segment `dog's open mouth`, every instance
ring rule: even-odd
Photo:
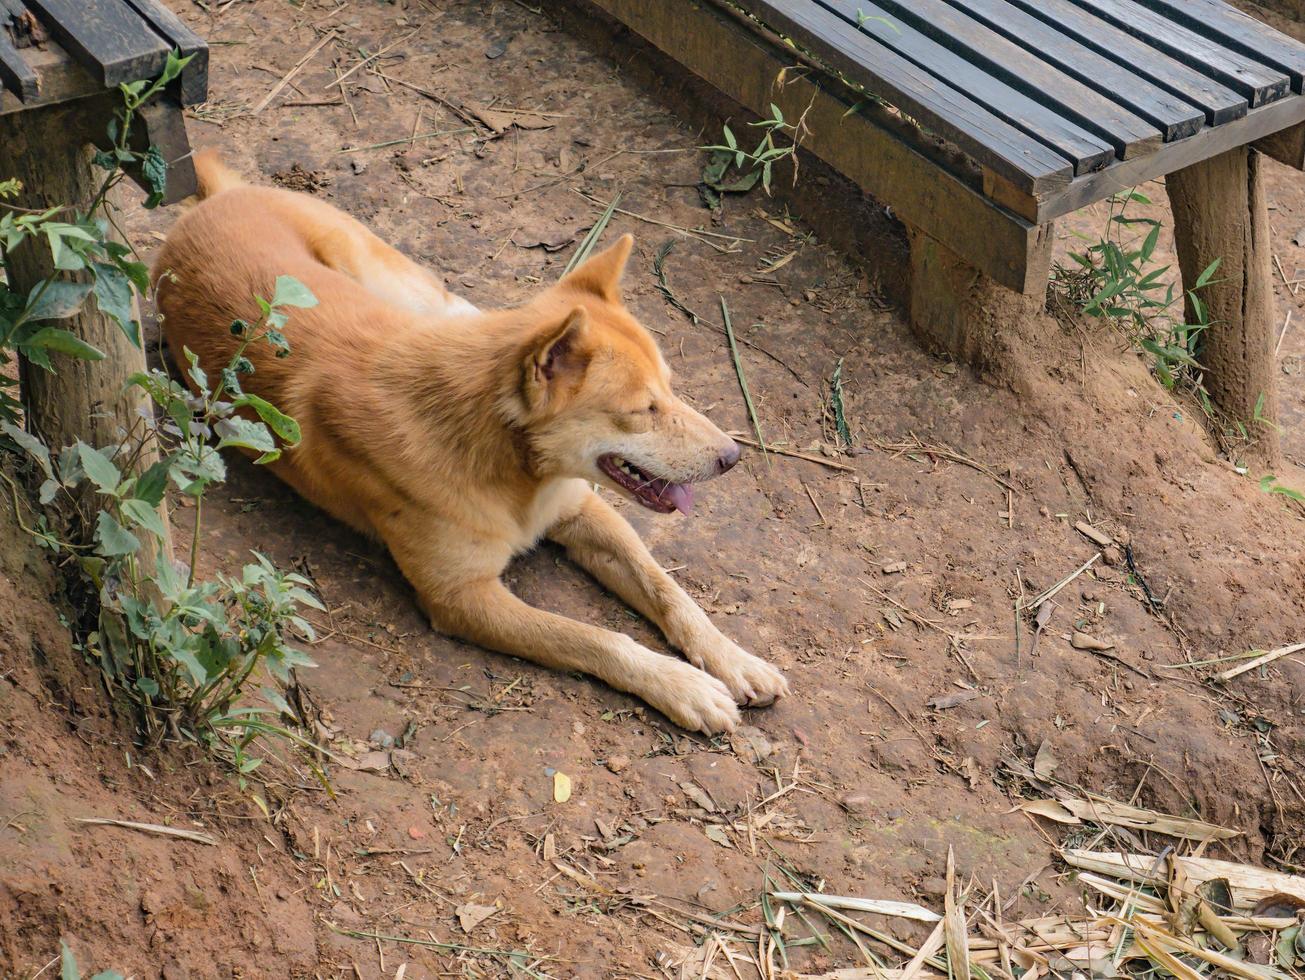
[[[693,496],[692,486],[654,477],[623,458],[614,454],[606,454],[598,458],[598,467],[618,485],[629,492],[640,504],[660,513],[668,513],[677,510],[688,515],[692,508]]]

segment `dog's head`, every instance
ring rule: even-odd
[[[627,234],[605,251],[593,256],[526,308],[533,321],[521,357],[520,395],[524,406],[523,427],[529,439],[536,470],[541,474],[578,477],[617,488],[649,509],[664,513],[691,510],[693,483],[716,477],[736,464],[741,451],[731,438],[672,392],[670,372],[651,334],[622,304],[619,283],[634,240]]]

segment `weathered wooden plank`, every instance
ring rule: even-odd
[[[1246,115],[1249,101],[1237,92],[1078,7],[1070,0],[1008,0],[1011,4],[1051,25],[1055,30],[1093,50],[1098,54],[1143,76],[1158,86],[1204,110],[1208,125],[1219,125]]]
[[[1,24],[0,27],[0,83],[25,102],[39,96],[39,78],[9,39]]]
[[[170,46],[192,59],[181,74],[181,105],[195,105],[203,102],[207,99],[209,51],[206,42],[191,30],[170,10],[157,0],[126,0]]]
[[[39,94],[30,100],[24,101],[5,89],[0,88],[0,116],[22,111],[38,105],[44,105],[73,100],[104,91],[103,85],[92,77],[53,43],[45,48],[24,48],[22,54],[28,65],[37,73],[40,80]]]
[[[859,97],[834,81],[817,83],[809,76],[793,77],[793,51],[772,46],[722,13],[696,0],[652,4],[642,0],[589,0],[732,99],[756,112],[764,112],[773,100],[793,119],[806,112],[810,133],[803,145],[877,198],[891,204],[901,219],[942,241],[983,272],[1004,285],[1024,293],[1039,294],[1045,289],[1053,244],[1047,226],[1035,226],[996,206],[979,192],[893,135],[856,107]],[[781,87],[775,84],[780,72],[789,69],[789,82]]]
[[[1074,0],[1078,5],[1160,50],[1231,87],[1246,97],[1252,108],[1281,97],[1290,91],[1290,80],[1286,73],[1269,67],[1257,59],[1248,58],[1196,32],[1186,29],[1168,18],[1129,0]]]
[[[1038,194],[1067,185],[1074,169],[1069,161],[1030,136],[1012,126],[949,85],[881,45],[833,13],[812,2],[795,3],[784,0],[743,0],[744,7],[773,29],[789,37],[824,64],[879,95],[955,145],[980,164],[993,170],[1025,194]]]
[[[1286,72],[1290,75],[1294,92],[1301,93],[1305,87],[1305,46],[1295,39],[1242,12],[1222,0],[1140,0],[1143,5],[1173,19],[1197,32],[1211,36],[1225,46],[1261,63]]]
[[[165,64],[169,47],[132,8],[119,0],[98,0],[90,4],[83,0],[24,0],[39,16],[43,27],[106,88],[123,83],[157,76]]]
[[[1258,140],[1251,144],[1254,149],[1288,166],[1298,170],[1305,170],[1305,122],[1290,128],[1281,130],[1271,135]]]
[[[1253,143],[1305,122],[1305,97],[1294,95],[1254,109],[1242,118],[1220,126],[1208,128],[1193,138],[1168,144],[1149,157],[1119,162],[1101,172],[1077,179],[1064,191],[1048,196],[1040,201],[1038,220],[1047,220],[1073,211],[1111,195],[1208,159],[1240,146]]]
[[[155,146],[168,164],[167,177],[163,205],[176,204],[197,191],[197,180],[182,109],[174,94],[168,91],[140,109],[140,121],[142,125],[138,149]],[[132,175],[147,193],[152,189],[139,173],[133,171]]]
[[[926,71],[967,93],[972,99],[1066,157],[1074,164],[1076,175],[1100,169],[1115,158],[1115,148],[1050,107],[1029,97],[906,24],[879,5],[858,0],[817,0],[825,7]]]
[[[922,33],[1013,88],[1046,105],[1112,145],[1120,159],[1152,152],[1163,143],[1163,135],[1157,127],[1122,105],[1112,97],[1107,97],[941,0],[878,0],[881,6]]]
[[[1198,131],[1205,122],[1205,113],[1202,109],[1154,84],[1142,75],[1099,54],[1077,40],[1004,0],[950,0],[954,5],[997,32],[1028,49],[1084,84],[1115,99],[1158,127],[1166,142],[1187,137]]]

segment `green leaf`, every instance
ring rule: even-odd
[[[0,430],[36,460],[46,477],[53,478],[53,471],[49,451],[39,439],[26,432],[13,423],[6,421],[0,421]]]
[[[308,287],[293,276],[281,275],[276,278],[274,291],[271,303],[272,307],[289,306],[303,308],[310,308],[318,305],[318,300]]]
[[[122,480],[121,473],[113,462],[102,452],[78,440],[76,444],[82,467],[86,474],[103,494],[113,495]]]
[[[157,196],[154,206],[163,198],[166,188],[168,169],[168,164],[162,154],[156,146],[151,145],[141,159],[141,172],[152,192],[151,201]]]
[[[133,527],[141,527],[160,538],[164,537],[167,532],[157,508],[140,499],[132,498],[122,502],[121,509],[124,516]]]
[[[92,284],[88,282],[76,282],[65,280],[56,280],[44,285],[39,282],[28,295],[28,320],[35,321],[66,318],[74,315],[81,309],[87,295],[91,292]]]
[[[30,358],[30,349],[46,349],[62,353],[88,361],[99,361],[104,359],[105,354],[69,331],[51,327],[44,327],[22,341],[19,345]]]
[[[1201,288],[1209,283],[1217,271],[1221,263],[1221,258],[1216,258],[1198,277],[1197,281],[1192,288],[1197,289]]]
[[[183,347],[184,355],[189,363],[190,367],[187,373],[198,389],[208,392],[208,382],[206,373],[199,367],[197,355],[187,347]]]
[[[203,686],[208,681],[208,673],[192,651],[184,645],[179,645],[169,650],[170,655],[185,667],[197,687]]]
[[[262,422],[253,422],[238,415],[218,422],[214,427],[221,440],[218,445],[219,449],[230,447],[244,448],[261,453],[269,453],[276,450],[276,445],[267,427]]]
[[[66,943],[61,938],[61,969],[60,976],[61,980],[81,980],[80,971],[73,953]]]
[[[261,420],[284,442],[290,445],[298,444],[302,437],[301,429],[296,420],[282,412],[269,402],[257,395],[245,394],[234,402],[237,407],[250,407],[256,412]]]
[[[168,474],[171,465],[169,460],[160,460],[149,467],[138,479],[133,490],[134,498],[143,501],[152,507],[156,507],[161,504],[166,490]]]
[[[137,348],[142,346],[140,325],[134,317],[132,279],[118,266],[95,262],[93,267],[96,275],[94,289],[99,309],[114,320]]]
[[[99,553],[106,557],[115,557],[133,554],[140,548],[140,540],[125,529],[106,511],[100,511],[97,519],[96,538]]]

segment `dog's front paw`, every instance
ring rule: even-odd
[[[730,691],[721,681],[689,664],[668,658],[658,658],[666,661],[665,665],[659,665],[657,678],[648,690],[639,692],[642,698],[681,727],[709,735],[733,731],[740,721],[740,714]]]
[[[738,704],[757,707],[769,705],[789,693],[788,682],[781,672],[763,660],[747,652],[723,635],[719,635],[708,649],[695,651],[701,660],[701,666],[725,684]]]

